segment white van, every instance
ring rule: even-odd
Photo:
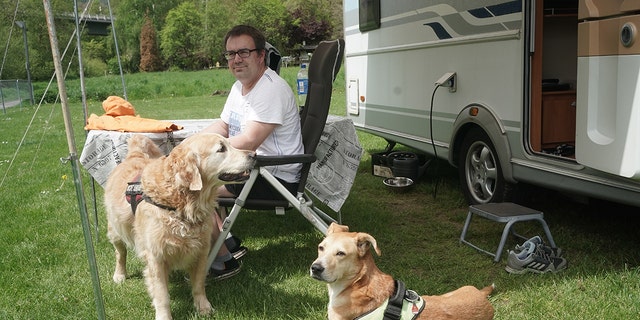
[[[420,1],[344,0],[345,63],[347,90],[347,115],[359,129],[447,160],[458,169],[465,195],[472,204],[506,201],[510,186],[520,181],[553,189],[640,207],[640,0],[490,0],[458,1],[426,0]]]

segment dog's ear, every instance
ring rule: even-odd
[[[340,232],[347,232],[349,231],[349,227],[347,226],[338,224],[334,222],[333,221],[327,230],[327,234],[335,233]]]
[[[178,146],[170,154],[171,159],[170,164],[174,172],[177,184],[184,186],[188,186],[189,190],[196,191],[201,190],[203,185],[201,176],[198,167],[198,162],[199,160],[196,154]]]
[[[356,237],[358,253],[360,257],[363,257],[369,250],[372,247],[379,257],[381,254],[381,252],[377,245],[377,241],[370,235],[366,233],[357,233]]]

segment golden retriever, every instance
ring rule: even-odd
[[[376,241],[372,236],[366,233],[350,232],[348,227],[332,223],[328,229],[326,238],[318,245],[318,257],[310,267],[310,274],[313,278],[327,283],[329,295],[328,316],[329,320],[348,319],[353,319],[366,314],[368,319],[374,319],[374,311],[385,303],[388,299],[394,295],[396,285],[394,280],[391,276],[380,271],[374,262],[371,247],[379,255],[381,254]],[[419,297],[413,292],[408,296],[415,295],[411,300],[416,299],[416,303],[411,311],[411,301],[407,308],[410,313],[408,319],[465,319],[488,320],[494,317],[494,309],[487,298],[495,287],[491,285],[480,290],[472,286],[465,286],[440,296],[423,296]],[[420,297],[424,302],[424,309],[420,310],[416,305],[420,305]],[[408,299],[406,294],[403,299]]]
[[[137,134],[128,139],[128,156],[111,173],[105,186],[104,200],[108,224],[108,236],[115,248],[116,263],[113,279],[116,283],[123,282],[127,275],[126,268],[127,248],[133,248],[146,265],[144,273],[146,285],[156,312],[156,319],[171,319],[168,285],[168,277],[171,270],[188,270],[195,307],[202,314],[209,314],[213,310],[205,292],[205,282],[208,270],[207,259],[211,242],[211,232],[215,226],[212,216],[217,205],[216,190],[221,184],[245,181],[255,161],[255,152],[234,149],[223,136],[211,133],[199,133],[186,139],[165,157],[150,138]],[[128,183],[134,180],[139,175],[144,200],[140,202],[134,212],[124,196]]]

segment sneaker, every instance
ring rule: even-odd
[[[242,240],[233,235],[229,238],[225,239],[225,244],[229,251],[236,260],[238,260],[244,256],[248,252],[248,248],[244,246],[241,246]]]
[[[241,265],[237,259],[233,258],[224,262],[225,269],[219,270],[212,267],[209,270],[207,277],[209,280],[218,281],[222,280],[227,279],[236,275],[241,271]]]
[[[230,250],[231,255],[235,258],[234,259],[238,260],[245,256],[247,253],[249,248],[242,246],[233,251]]]
[[[543,245],[528,245],[525,249],[518,253],[514,251],[509,251],[507,265],[505,269],[508,272],[514,274],[523,274],[527,272],[540,273],[552,272],[553,273],[566,269],[567,265],[566,259],[552,256],[545,251]]]
[[[528,248],[533,245],[534,246],[542,246],[543,250],[549,255],[553,257],[561,257],[562,253],[562,248],[554,248],[546,245],[540,236],[535,236],[523,242],[523,245],[516,245],[514,251],[519,252]]]

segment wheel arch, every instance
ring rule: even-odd
[[[507,182],[516,183],[513,174],[511,159],[512,155],[508,137],[507,138],[506,130],[502,122],[494,111],[487,106],[475,103],[467,106],[461,110],[454,123],[450,143],[450,151],[448,157],[449,163],[457,168],[457,161],[462,151],[460,149],[465,136],[474,128],[478,128],[486,133],[489,137],[497,153],[504,178]]]

